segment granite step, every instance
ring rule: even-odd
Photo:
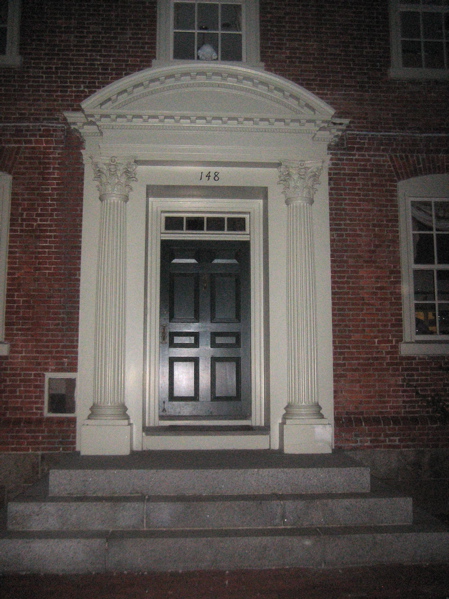
[[[243,530],[226,530],[130,531],[96,532],[88,531],[68,532],[10,532],[0,538],[0,572],[40,573],[147,572],[284,568],[302,567],[325,568],[395,563],[407,564],[430,563],[446,563],[449,556],[449,529],[439,523],[403,526],[335,527]]]
[[[8,530],[121,530],[190,529],[296,527],[411,524],[413,519],[412,500],[407,497],[387,495],[383,493],[370,494],[310,495],[194,496],[110,497],[52,497],[46,498],[22,497],[10,502],[8,506]]]
[[[62,496],[190,495],[225,495],[351,493],[366,493],[370,491],[370,468],[358,465],[352,460],[342,455],[287,456],[274,452],[238,452],[144,452],[140,455],[108,458],[79,456],[66,460],[50,472],[49,495]]]

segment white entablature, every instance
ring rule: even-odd
[[[151,68],[121,79],[96,93],[81,104],[82,112],[66,113],[68,121],[85,136],[102,134],[109,129],[174,129],[267,132],[306,134],[316,141],[331,143],[346,127],[347,121],[334,118],[334,109],[303,88],[279,76],[246,67],[215,64],[182,65],[159,68]]]

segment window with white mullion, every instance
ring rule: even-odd
[[[185,0],[173,3],[172,21],[173,25],[173,40],[172,59],[177,60],[240,61],[244,60],[244,46],[242,22],[244,17],[243,4],[239,2]]]
[[[445,199],[423,199],[411,198],[410,203],[411,229],[411,246],[413,259],[411,287],[413,295],[413,300],[415,324],[415,338],[419,340],[441,338],[449,338],[449,201]]]
[[[391,26],[392,30],[392,58],[393,74],[401,75],[397,69],[403,69],[403,75],[423,75],[435,76],[447,74],[449,67],[449,0],[425,0],[409,2],[398,0],[390,0],[392,8]]]

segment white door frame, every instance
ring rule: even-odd
[[[145,390],[145,426],[152,427],[181,424],[177,422],[164,423],[159,420],[158,412],[159,380],[159,321],[160,299],[160,253],[161,239],[167,238],[198,239],[198,234],[167,235],[160,231],[163,214],[190,213],[210,214],[215,213],[238,214],[248,214],[250,226],[249,234],[241,235],[203,234],[200,238],[205,240],[226,239],[248,239],[250,243],[251,285],[251,369],[252,413],[250,421],[206,422],[210,425],[217,424],[250,425],[254,427],[263,427],[266,423],[266,404],[264,361],[264,341],[265,337],[264,300],[263,203],[263,199],[239,199],[237,187],[234,199],[223,200],[212,197],[208,199],[176,198],[148,198],[147,281],[146,308],[147,322],[145,341],[146,345]],[[198,420],[191,423],[191,425],[201,424]],[[189,424],[182,421],[183,426]]]

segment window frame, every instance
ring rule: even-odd
[[[415,333],[415,312],[413,284],[413,250],[411,201],[440,200],[449,201],[449,174],[444,175],[432,175],[417,177],[402,181],[398,185],[401,251],[402,285],[403,319],[403,341],[401,345],[401,355],[449,355],[449,336],[436,336],[431,339],[427,336],[423,339]]]
[[[390,0],[390,30],[391,52],[391,67],[389,71],[390,77],[398,79],[449,79],[449,49],[446,50],[447,64],[447,68],[439,69],[420,67],[418,68],[402,66],[401,37],[401,22],[400,18],[401,8],[401,0]],[[409,4],[410,10],[413,10],[413,6],[421,8],[420,0],[417,0],[415,5]]]
[[[248,65],[247,66],[259,67],[263,66],[260,62],[259,16],[259,0],[240,0],[239,2],[242,6],[243,19],[242,36],[243,40],[242,55],[242,61],[222,61],[216,60],[211,62],[215,64]],[[210,61],[188,60],[173,59],[173,10],[174,2],[183,0],[158,0],[157,27],[157,59],[153,62],[153,66],[166,66],[176,64],[204,64]],[[200,0],[203,2],[224,2],[227,0]]]
[[[20,30],[21,0],[8,0],[9,4],[8,11],[7,34],[6,54],[0,54],[0,67],[20,67],[22,63],[22,59],[19,53]]]
[[[0,172],[0,356],[4,356],[9,354],[9,343],[5,342],[5,321],[6,301],[7,279],[7,267],[8,257],[9,235],[10,209],[11,200],[12,178],[8,173]]]

